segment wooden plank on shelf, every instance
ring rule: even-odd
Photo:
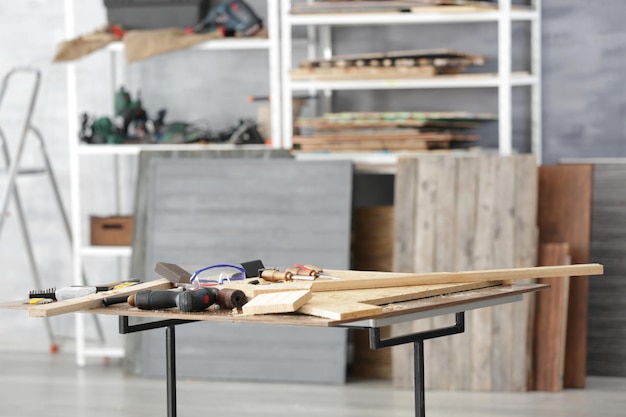
[[[431,146],[429,142],[410,140],[407,141],[403,140],[398,141],[394,140],[379,140],[375,141],[369,140],[365,140],[357,142],[330,142],[318,144],[314,143],[302,143],[298,144],[299,150],[306,151],[361,151],[412,150],[425,151],[431,148],[438,147],[447,147],[448,142],[433,142]]]
[[[453,134],[446,132],[422,132],[410,129],[406,130],[400,129],[401,130],[351,132],[331,133],[308,135],[297,135],[293,137],[293,144],[324,144],[336,142],[351,142],[374,141],[386,142],[403,141],[443,142],[456,141],[475,141],[479,138],[475,135]]]
[[[380,67],[371,67],[327,68],[309,69],[301,68],[297,68],[290,70],[290,75],[293,80],[352,80],[356,79],[367,80],[394,79],[417,78],[429,78],[436,75],[435,67],[429,66],[421,66],[419,67],[394,67],[390,68]]]
[[[550,289],[539,292],[536,296],[536,301],[533,355],[533,381],[532,389],[542,391],[561,391],[563,387],[563,377],[565,358],[565,349],[567,322],[569,286],[569,277],[556,277],[539,279],[537,283],[550,285]],[[562,265],[570,262],[569,247],[568,243],[542,243],[540,249],[540,265]]]
[[[588,164],[578,164],[574,165],[552,165],[539,167],[539,186],[538,223],[540,231],[540,239],[541,243],[564,242],[569,243],[572,263],[588,262],[590,249],[593,166]],[[564,378],[563,383],[564,388],[584,388],[586,378],[588,301],[589,283],[587,276],[580,276],[570,282]]]

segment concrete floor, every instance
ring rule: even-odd
[[[3,350],[0,354],[0,416],[7,417],[44,416],[48,417],[97,416],[137,417],[166,415],[166,388],[164,380],[139,378],[125,374],[117,362],[107,364],[98,359],[93,359],[83,369],[75,367],[73,355],[66,353],[51,355],[44,353]],[[406,417],[414,415],[412,390],[394,390],[388,381],[355,381],[341,386],[184,380],[178,380],[178,416],[221,415],[251,416],[354,417]],[[586,416],[623,417],[626,409],[626,378],[589,377],[587,389],[581,390],[567,390],[560,393],[487,393],[465,392],[426,392],[426,412],[428,417],[483,416],[581,417]]]

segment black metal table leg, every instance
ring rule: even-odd
[[[177,412],[176,399],[176,367],[175,344],[175,326],[166,326],[166,359],[167,393],[167,401],[168,417],[176,417]]]
[[[414,388],[415,410],[415,415],[421,417],[425,417],[425,394],[424,359],[424,343],[422,339],[418,341],[414,342]]]
[[[129,320],[127,316],[119,316],[119,330],[120,334],[125,334],[166,327],[166,372],[167,394],[167,413],[168,417],[176,417],[177,413],[176,388],[176,366],[175,343],[175,326],[180,324],[191,323],[191,320],[176,320],[178,319],[165,320],[129,325]]]
[[[369,328],[370,342],[370,348],[375,350],[410,343],[414,343],[414,385],[415,417],[425,417],[425,394],[424,371],[424,340],[450,335],[456,334],[464,332],[464,312],[455,313],[455,323],[453,326],[426,331],[395,337],[385,339],[381,339],[380,328]]]

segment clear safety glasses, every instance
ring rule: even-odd
[[[200,286],[207,286],[220,285],[226,282],[240,280],[244,280],[246,277],[245,269],[239,266],[227,264],[217,264],[195,270],[190,279],[190,283]]]

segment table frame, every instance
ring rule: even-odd
[[[410,343],[414,344],[414,400],[416,417],[425,417],[424,344],[425,340],[462,333],[465,329],[465,312],[474,309],[488,307],[522,300],[523,292],[530,292],[547,288],[547,285],[530,285],[526,290],[462,303],[443,303],[438,307],[413,311],[403,314],[395,314],[362,320],[347,322],[337,325],[342,327],[367,329],[369,333],[369,344],[371,349],[376,350]],[[179,325],[198,321],[199,320],[167,319],[142,323],[130,324],[128,315],[119,315],[119,330],[120,334],[126,334],[161,328],[165,328],[166,346],[167,417],[177,417],[176,380],[176,358],[175,327]],[[455,314],[455,323],[450,326],[383,339],[381,337],[381,328],[387,326],[403,322],[418,320],[451,313]],[[439,298],[445,299],[446,295]]]

